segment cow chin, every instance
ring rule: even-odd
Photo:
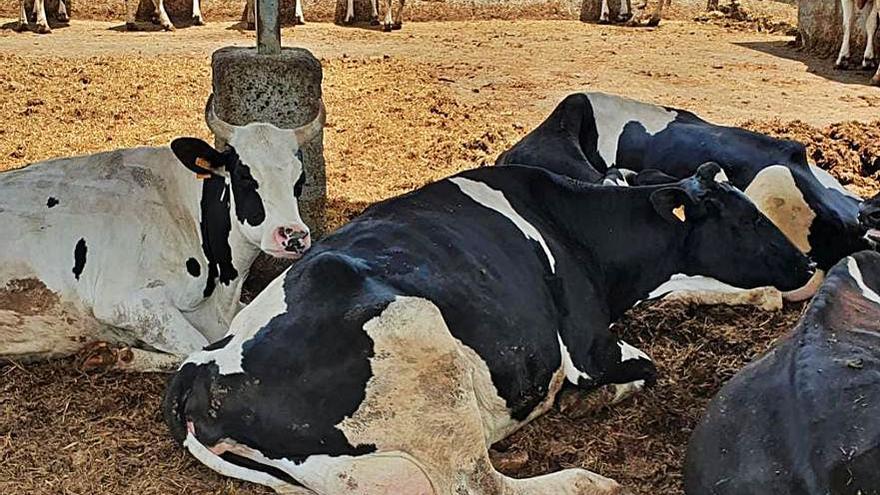
[[[307,248],[301,251],[287,251],[282,249],[276,248],[271,249],[263,249],[264,252],[275,258],[281,259],[296,260],[300,259],[304,254]]]

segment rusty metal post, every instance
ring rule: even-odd
[[[257,52],[262,55],[278,55],[281,51],[280,14],[280,7],[279,0],[256,0],[256,19],[257,41]]]

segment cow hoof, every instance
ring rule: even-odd
[[[617,22],[622,23],[626,23],[632,19],[632,14],[619,14],[617,18]]]
[[[402,29],[402,24],[401,22],[397,22],[392,25],[392,29],[394,30],[398,30]]]
[[[195,26],[201,26],[205,25],[205,20],[201,17],[194,16],[192,19],[192,25]]]
[[[48,24],[37,24],[36,27],[35,32],[41,34],[47,34],[51,33],[51,30]]]
[[[176,29],[173,24],[163,24],[162,27],[163,30],[169,32],[175,31]]]
[[[876,75],[871,79],[871,85],[876,86],[880,86],[880,74]]]
[[[383,31],[386,32],[391,32],[393,28],[394,27],[390,24],[384,24],[383,27]]]
[[[837,61],[834,65],[834,69],[839,70],[849,70],[853,67],[849,58],[842,58]]]
[[[606,25],[611,24],[610,20],[601,18],[596,22],[599,24]]]
[[[372,26],[376,26],[380,25],[380,22],[378,18],[377,17],[373,17],[372,19],[371,17],[370,24]]]
[[[652,17],[647,21],[647,26],[651,27],[655,27],[659,25],[661,20],[659,17]]]
[[[25,32],[29,30],[29,25],[25,22],[26,23],[19,22],[14,28],[15,31],[20,32]]]
[[[254,31],[255,29],[255,23],[253,22],[246,22],[245,29],[250,31]]]
[[[878,65],[877,59],[871,58],[865,58],[864,60],[863,58],[862,67],[861,65],[862,70],[873,70],[877,69]]]
[[[118,361],[117,351],[111,347],[107,342],[94,342],[84,347],[78,354],[77,359],[79,369],[86,372],[106,371],[113,367]]]
[[[304,25],[305,23],[304,19],[301,17],[296,17],[295,20],[294,25]]]
[[[57,22],[58,22],[62,24],[69,24],[70,19],[68,15],[66,14],[57,14],[55,18]]]

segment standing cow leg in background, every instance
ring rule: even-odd
[[[156,14],[155,14],[158,18],[158,22],[162,27],[165,31],[174,31],[175,29],[168,16],[164,8],[164,0],[153,0],[153,3],[156,10]]]
[[[405,5],[405,0],[398,0],[398,8],[396,13],[396,17],[397,21],[392,23],[392,29],[397,30],[402,29],[402,15]]]
[[[63,0],[59,0],[58,8],[56,14],[56,20],[62,23],[69,23],[69,15]]]
[[[205,24],[204,19],[202,13],[200,9],[200,0],[193,0],[192,7],[192,24],[196,26],[200,26]]]
[[[610,23],[609,14],[610,16],[610,10],[608,4],[608,0],[602,0],[599,19],[598,20],[598,24],[606,24]]]
[[[15,29],[18,31],[24,31],[28,30],[28,21],[25,3],[25,0],[20,0],[20,9],[19,22]]]
[[[295,0],[295,19],[294,21],[295,25],[301,25],[305,24],[302,4],[302,0]]]
[[[618,22],[625,23],[632,19],[633,16],[631,10],[631,0],[620,0],[620,9],[617,18]]]
[[[383,31],[388,32],[392,31],[393,27],[392,4],[394,0],[386,0],[386,9],[383,27]]]
[[[256,30],[256,5],[254,0],[247,0],[246,5],[246,30]]]
[[[647,26],[656,26],[660,23],[662,15],[662,10],[665,4],[665,0],[657,0],[657,3],[655,7],[654,11],[648,21]]]
[[[48,23],[45,8],[45,0],[34,0],[33,12],[35,16],[36,30],[37,33],[46,34],[51,32],[51,29]]]
[[[843,16],[843,27],[844,29],[842,42],[839,54],[834,67],[837,69],[845,70],[851,68],[850,59],[850,53],[851,35],[855,20],[855,9],[854,0],[841,0]]]
[[[880,0],[870,1],[868,6],[869,8],[865,22],[865,29],[867,36],[866,49],[863,57],[862,68],[868,70],[872,70],[879,67],[874,52],[875,36],[878,24],[878,15],[880,15]]]

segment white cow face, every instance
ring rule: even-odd
[[[324,118],[323,105],[315,120],[303,127],[292,130],[278,128],[270,124],[254,123],[243,126],[233,126],[219,120],[214,114],[211,99],[205,114],[209,127],[229,145],[225,151],[219,152],[203,141],[192,138],[179,139],[172,143],[172,149],[184,165],[199,174],[222,178],[231,191],[231,207],[239,230],[247,241],[274,257],[298,259],[311,245],[310,232],[300,216],[298,203],[306,178],[299,154],[300,145],[314,138],[322,129]]]

